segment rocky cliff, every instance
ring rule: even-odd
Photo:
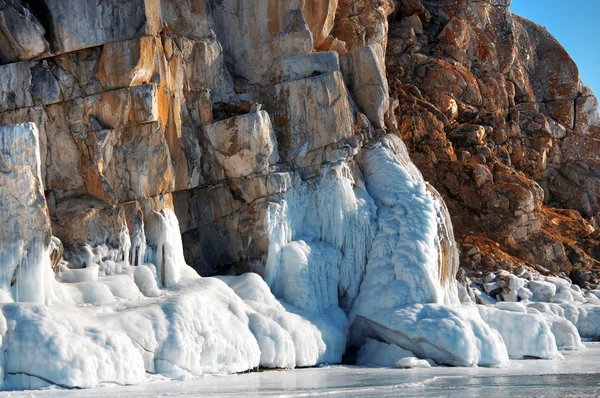
[[[49,0],[0,0],[0,255],[1,302],[37,302],[39,307],[5,306],[0,324],[7,359],[0,366],[12,383],[33,378],[65,386],[92,386],[107,380],[124,384],[139,382],[145,372],[182,375],[242,371],[259,366],[286,368],[340,362],[347,346],[361,347],[376,338],[441,364],[494,366],[524,356],[556,358],[558,348],[579,348],[579,333],[598,338],[600,329],[581,329],[577,320],[537,310],[460,306],[473,300],[488,305],[494,299],[547,301],[564,291],[588,304],[596,295],[570,283],[543,281],[539,275],[562,275],[592,292],[598,282],[600,189],[596,143],[600,128],[596,97],[581,83],[575,63],[545,29],[510,13],[508,0]],[[40,364],[19,350],[45,350],[38,338],[46,335],[62,365]],[[523,343],[501,327],[513,321],[540,331]],[[59,343],[83,334],[94,342],[82,344],[82,359]],[[600,316],[591,310],[580,316],[581,324]],[[64,308],[70,308],[77,320],[65,321]]]
[[[139,0],[126,5],[80,1],[67,9],[62,2],[5,2],[2,12],[1,72],[3,77],[0,123],[7,125],[33,121],[39,127],[43,181],[55,235],[66,245],[68,257],[84,244],[122,247],[123,231],[127,228],[135,243],[130,254],[141,251],[143,211],[163,206],[151,198],[163,197],[174,204],[182,229],[186,260],[204,275],[251,270],[265,260],[268,249],[265,218],[267,203],[288,189],[295,176],[307,180],[319,174],[322,165],[352,158],[367,140],[385,131],[403,138],[416,165],[446,199],[463,252],[462,264],[475,278],[479,271],[531,267],[545,273],[563,272],[581,283],[597,281],[598,242],[594,233],[599,206],[595,135],[599,125],[596,97],[581,83],[576,66],[556,40],[543,28],[510,13],[508,1],[345,1],[227,2],[181,1],[146,2]]]
[[[397,124],[390,124],[390,130],[402,137],[409,147],[412,158],[424,175],[443,195],[450,210],[458,239],[463,247],[461,264],[469,275],[476,277],[489,270],[506,269],[521,272],[530,267],[545,274],[553,273],[568,276],[583,286],[598,282],[598,199],[598,159],[596,142],[599,126],[597,99],[589,88],[582,84],[577,67],[564,49],[545,28],[509,12],[510,1],[423,1],[399,1],[396,16],[390,27],[386,63]]]

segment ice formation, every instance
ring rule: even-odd
[[[51,303],[54,296],[52,288],[54,281],[50,260],[49,250],[43,242],[39,240],[27,242],[20,240],[0,243],[0,257],[2,264],[0,275],[0,301],[5,302],[15,301],[20,302]]]
[[[214,373],[235,373],[259,367],[290,368],[340,362],[348,345],[359,347],[357,364],[405,368],[426,367],[433,364],[467,366],[502,366],[512,357],[559,358],[558,350],[582,348],[580,336],[600,338],[600,292],[582,292],[562,278],[529,279],[508,275],[508,292],[494,298],[476,289],[456,285],[457,253],[448,213],[438,194],[428,186],[409,159],[401,139],[389,135],[369,144],[355,160],[324,166],[318,177],[306,180],[296,176],[289,191],[268,206],[269,249],[264,275],[250,274],[201,279],[185,262],[178,219],[170,208],[149,212],[142,229],[132,237],[125,228],[118,248],[102,245],[82,248],[51,266],[50,253],[55,243],[2,244],[3,272],[0,279],[0,331],[4,388],[38,388],[52,384],[65,387],[93,387],[103,383],[130,384],[145,382],[147,373],[160,373],[175,379]],[[483,289],[490,294],[499,287],[493,276]]]
[[[500,333],[507,347],[509,356],[514,359],[519,359],[527,357],[532,357],[544,359],[551,359],[559,357],[556,341],[555,337],[547,323],[541,315],[533,313],[528,313],[526,307],[517,303],[511,303],[512,307],[497,308],[482,306],[478,306],[479,312],[483,320],[492,328]],[[518,329],[515,325],[519,325]]]
[[[484,323],[474,307],[465,306],[453,308],[436,304],[416,304],[392,311],[380,311],[368,317],[357,316],[353,325],[352,340],[356,343],[363,343],[365,337],[371,337],[379,339],[411,351],[419,358],[430,359],[441,365],[464,366],[500,366],[508,363],[508,354],[501,335]]]
[[[391,344],[383,343],[373,339],[367,339],[366,343],[360,348],[356,362],[357,365],[368,366],[391,367],[408,368],[422,367],[427,368],[432,366],[428,361],[416,358],[412,352],[403,349],[395,345]]]

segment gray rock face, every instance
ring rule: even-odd
[[[46,31],[38,19],[25,7],[17,0],[2,0],[0,3],[0,62],[3,63],[13,62],[24,59],[30,59],[48,51],[49,45],[45,37]]]
[[[282,57],[290,55],[311,53],[313,45],[313,38],[301,8],[297,0],[284,0],[276,2],[269,0],[259,0],[250,2],[242,0],[223,0],[214,2],[214,15],[217,34],[225,50],[226,56],[233,66],[237,74],[255,83],[260,83],[269,78],[265,74],[273,63],[278,61]]]
[[[204,127],[204,133],[212,151],[210,155],[214,156],[225,171],[225,175],[229,178],[236,178],[245,177],[253,174],[267,171],[269,164],[274,164],[278,159],[276,142],[268,113],[264,111],[238,116],[211,124]]]
[[[33,122],[19,125],[9,126],[0,128],[0,143],[1,147],[0,168],[2,207],[3,209],[1,218],[3,227],[0,231],[0,241],[23,240],[39,240],[49,245],[50,233],[50,228],[47,209],[41,176],[41,159],[39,149],[39,133]]]
[[[385,68],[385,55],[381,44],[373,44],[369,46],[357,48],[345,54],[341,58],[341,65],[345,81],[353,95],[360,109],[377,128],[385,128],[385,116],[389,108],[389,92]]]
[[[544,203],[577,209],[590,219],[600,211],[596,134],[600,124],[595,96],[581,84],[575,64],[545,29],[509,13],[507,0],[475,1],[222,0],[38,1],[0,0],[0,126],[34,121],[39,130],[41,179],[54,229],[64,241],[67,255],[77,246],[106,244],[81,231],[71,231],[63,225],[69,206],[105,221],[80,224],[99,231],[116,250],[124,244],[125,224],[132,244],[129,260],[138,263],[145,244],[144,218],[151,209],[173,208],[180,220],[187,260],[207,274],[262,268],[268,251],[266,216],[269,201],[277,201],[297,181],[317,177],[332,164],[352,161],[365,143],[384,132],[402,136],[426,176],[448,201],[460,234],[476,225],[492,240],[506,239],[511,256],[569,263],[568,251],[552,240],[542,211]],[[106,228],[111,210],[119,214],[118,228]]]
[[[293,161],[306,156],[313,151],[354,135],[353,120],[353,114],[348,95],[340,72],[332,72],[326,74],[304,79],[283,83],[275,86],[277,101],[281,107],[274,119],[279,144],[285,159]]]

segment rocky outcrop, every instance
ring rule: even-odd
[[[458,239],[463,242],[462,264],[474,278],[485,269],[532,267],[542,272],[563,273],[567,276],[582,272],[597,280],[598,259],[590,249],[599,243],[593,233],[597,211],[597,182],[594,136],[598,118],[597,102],[590,89],[583,86],[576,65],[561,45],[541,26],[510,13],[510,1],[404,1],[399,1],[398,12],[390,26],[386,62],[392,98],[398,100],[395,112],[399,122],[396,130],[407,143],[413,159],[428,180],[442,193],[450,210]],[[566,212],[562,208],[580,211],[585,220],[575,212]],[[567,255],[575,250],[578,256]]]
[[[558,347],[579,347],[579,332],[596,313],[577,306],[564,320],[544,304],[530,313],[523,303],[501,303],[491,310],[475,307],[470,300],[492,305],[497,300],[577,301],[594,307],[600,267],[600,159],[596,151],[600,124],[597,99],[580,81],[576,64],[545,29],[510,13],[508,0],[109,0],[0,0],[0,187],[0,258],[0,302],[23,301],[50,303],[57,291],[66,308],[97,306],[74,311],[94,333],[101,332],[91,351],[53,350],[68,365],[63,373],[29,359],[9,366],[56,376],[66,386],[94,386],[100,382],[135,383],[147,372],[191,375],[212,371],[240,372],[256,366],[288,367],[340,362],[347,343],[361,345],[371,337],[395,344],[441,364],[495,366],[522,355],[554,358]],[[76,340],[62,333],[62,307],[20,309],[18,303],[4,312],[13,342],[44,339],[14,333],[31,319],[52,329],[51,342]],[[69,358],[90,354],[91,362],[103,357],[107,346],[119,354],[93,369],[89,380]],[[521,327],[542,329],[541,339],[514,334]],[[8,344],[7,358],[21,358],[20,346]],[[571,276],[571,281],[537,274]]]

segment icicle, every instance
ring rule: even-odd
[[[187,265],[184,258],[181,235],[177,218],[171,210],[166,209],[161,212],[153,211],[153,215],[145,226],[145,231],[149,248],[146,252],[148,262],[153,263],[156,267],[157,277],[159,284],[166,287],[171,287],[178,283],[180,279],[182,269]]]
[[[0,259],[2,259],[2,271],[0,277],[0,282],[2,293],[1,302],[30,302],[48,304],[55,298],[52,290],[53,276],[50,258],[50,250],[40,241],[32,241],[27,243],[22,241],[4,242],[0,247]]]

